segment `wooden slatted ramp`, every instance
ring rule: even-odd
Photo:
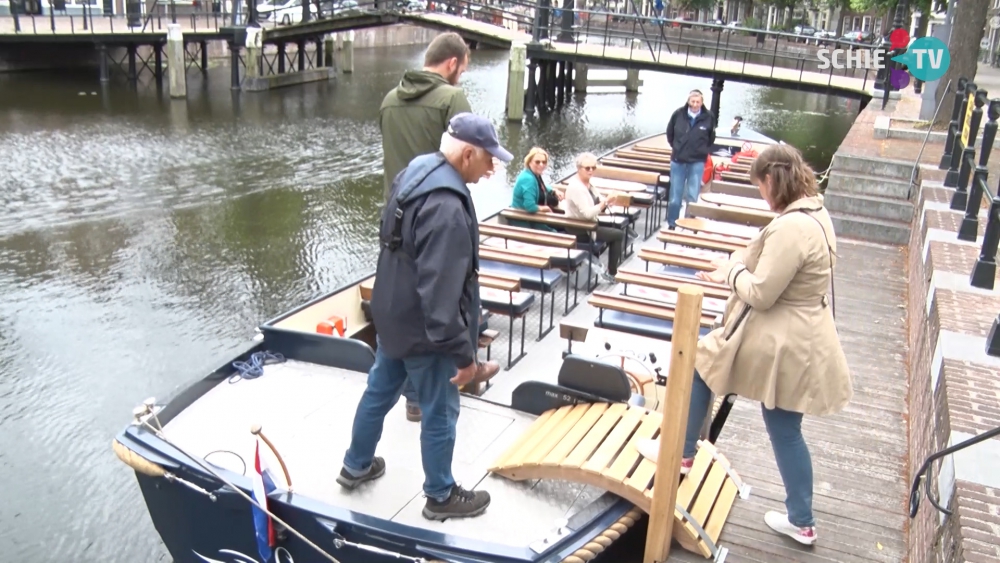
[[[643,440],[658,437],[662,419],[661,413],[622,403],[586,403],[566,406],[543,413],[508,450],[497,459],[489,471],[512,480],[551,479],[565,480],[598,487],[623,497],[648,514],[652,504],[656,464],[641,456],[635,446]],[[737,494],[745,498],[749,491],[723,455],[710,443],[702,441],[692,469],[678,486],[673,535],[684,549],[718,560],[726,552],[716,544]]]

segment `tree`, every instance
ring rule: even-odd
[[[973,80],[976,75],[981,41],[985,30],[990,0],[961,0],[960,7],[955,9],[948,48],[950,56],[950,65],[944,76],[940,79],[939,86],[935,92],[935,104],[940,103],[941,97],[949,93],[953,95],[960,76]],[[939,112],[934,124],[935,128],[945,126],[950,121],[951,112],[943,109]],[[950,80],[952,86],[946,88]]]

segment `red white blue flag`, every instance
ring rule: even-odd
[[[255,470],[252,474],[252,497],[257,504],[269,510],[268,505],[267,495],[276,489],[272,473],[259,454],[260,446],[258,438],[255,448]],[[272,550],[276,543],[273,522],[267,514],[255,505],[252,506],[254,524],[259,553],[262,561],[266,563],[271,560]]]

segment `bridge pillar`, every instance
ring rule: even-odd
[[[168,24],[167,43],[168,75],[168,83],[169,93],[171,98],[182,98],[186,97],[186,77],[185,52],[183,36],[180,25],[175,23]]]
[[[712,98],[710,110],[715,119],[717,124],[719,119],[719,115],[721,104],[721,96],[724,84],[724,79],[720,78],[715,78],[712,83],[711,90],[712,94]]]
[[[625,84],[625,88],[626,92],[631,93],[637,93],[639,90],[639,69],[628,69]]]
[[[327,35],[324,39],[324,66],[329,67],[335,66],[334,51],[335,40],[332,35]]]
[[[344,73],[353,73],[354,68],[353,59],[353,54],[354,30],[345,31],[343,38],[343,47],[341,53],[341,65]]]
[[[574,66],[574,75],[573,79],[574,81],[573,88],[576,93],[586,93],[587,89],[588,73],[588,65],[584,63],[576,63]]]
[[[527,91],[525,99],[525,107],[524,109],[527,114],[534,114],[535,110],[535,100],[537,88],[536,77],[537,64],[533,59],[528,66],[528,78]]]
[[[524,86],[525,79],[526,45],[522,43],[514,43],[510,50],[507,97],[506,106],[507,119],[511,121],[521,121],[524,114],[525,97]]]

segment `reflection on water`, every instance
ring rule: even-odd
[[[0,423],[0,473],[9,492],[0,506],[0,552],[11,561],[155,561],[166,557],[148,519],[132,474],[111,454],[110,439],[128,420],[131,408],[149,394],[162,396],[213,366],[247,340],[258,323],[363,274],[373,266],[382,182],[378,108],[382,96],[396,84],[403,69],[418,66],[423,54],[416,48],[357,50],[354,73],[331,82],[256,94],[231,93],[227,68],[212,69],[206,80],[192,71],[188,77],[189,99],[172,100],[149,82],[133,90],[123,84],[99,85],[95,74],[0,75],[0,132],[7,173],[0,177]],[[576,152],[601,152],[634,138],[663,131],[668,116],[694,87],[709,92],[708,79],[642,73],[645,85],[639,95],[591,92],[555,114],[508,125],[503,118],[507,54],[477,50],[463,84],[474,109],[493,118],[516,161],[473,190],[481,217],[507,205],[520,160],[534,144],[548,148],[555,175],[569,170]],[[730,83],[724,87],[720,124],[742,114],[745,127],[799,146],[819,170],[825,168],[857,112],[857,102]]]

